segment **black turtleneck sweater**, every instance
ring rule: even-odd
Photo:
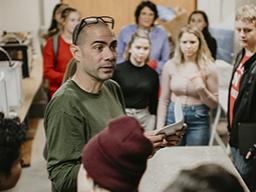
[[[118,64],[113,76],[113,80],[119,83],[123,91],[125,100],[126,108],[130,108],[141,109],[148,107],[151,114],[156,114],[158,100],[159,78],[157,72],[149,67],[148,65],[144,65],[143,67],[139,67],[135,66],[129,61],[125,61],[124,63]]]

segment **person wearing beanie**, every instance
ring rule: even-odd
[[[83,170],[78,180],[78,192],[93,191],[98,191],[95,189],[102,189],[113,192],[131,192],[137,190],[140,180],[146,169],[147,160],[153,151],[152,143],[144,135],[144,130],[136,119],[132,117],[125,116],[125,117],[118,118],[110,121],[108,127],[91,139],[84,147],[82,157]]]

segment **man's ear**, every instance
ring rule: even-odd
[[[80,61],[81,59],[81,50],[79,46],[72,44],[71,43],[70,50],[73,56],[74,59],[75,57],[75,60]]]

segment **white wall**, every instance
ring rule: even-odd
[[[216,27],[233,29],[234,27],[235,9],[236,1],[234,0],[198,0],[197,4],[197,8],[206,12],[209,18],[209,22],[211,27]]]
[[[39,4],[38,5],[39,0],[23,0],[19,1],[15,0],[1,0],[0,13],[0,30],[3,31],[3,30],[10,31],[31,31],[33,35],[34,39],[35,39],[40,25]],[[34,44],[37,51],[38,44],[39,43],[34,40]]]
[[[0,28],[1,30],[20,31],[29,31],[37,29],[39,26],[39,20],[40,22],[39,15],[39,7],[38,0],[23,0],[19,1],[15,0],[1,0],[0,3],[1,4],[0,9]]]
[[[0,0],[0,31],[31,31],[33,36],[33,43],[37,54],[40,50],[39,47],[38,32],[41,25],[45,24],[47,28],[49,27],[53,8],[59,1],[57,0]]]
[[[42,21],[42,23],[41,24],[47,28],[50,26],[52,15],[53,10],[56,4],[57,4],[61,1],[57,0],[40,0],[42,5],[43,13],[42,18],[43,16]]]

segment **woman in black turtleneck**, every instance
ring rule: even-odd
[[[150,41],[149,37],[147,33],[143,31],[138,31],[132,36],[131,40],[128,45],[126,52],[126,61],[119,65],[118,65],[112,78],[119,83],[123,91],[125,100],[126,107],[126,111],[127,115],[137,118],[145,130],[151,130],[155,129],[155,117],[157,106],[158,101],[158,97],[159,81],[157,72],[148,66],[147,63],[150,53]]]
[[[216,59],[217,49],[217,43],[214,37],[213,38],[209,31],[209,21],[207,16],[206,13],[200,10],[194,10],[190,15],[188,20],[188,24],[194,25],[198,27],[202,32],[206,41],[206,42],[214,60]]]

